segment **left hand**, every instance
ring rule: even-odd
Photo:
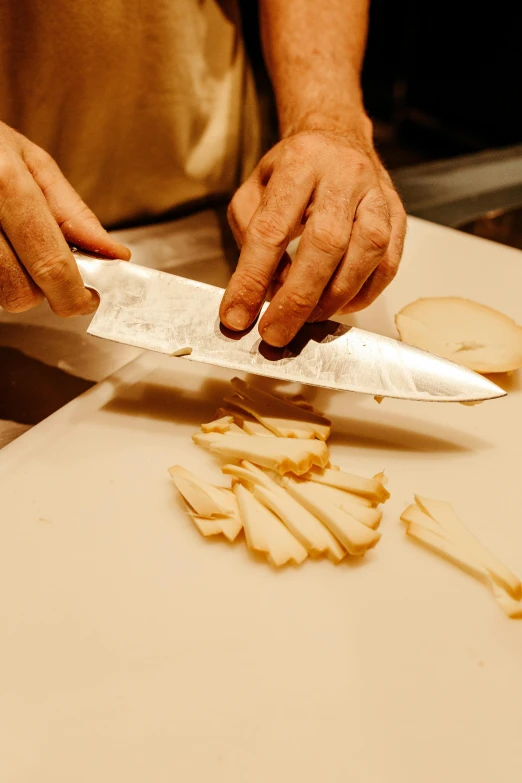
[[[280,347],[286,345],[306,322],[325,320],[339,312],[352,312],[363,309],[373,302],[393,279],[399,266],[406,228],[405,211],[388,175],[377,156],[367,134],[353,135],[340,130],[314,130],[297,132],[282,140],[264,156],[252,174],[238,190],[230,203],[228,215],[231,227],[241,251],[239,261],[222,301],[220,316],[224,326],[234,330],[247,329],[257,316],[271,285],[280,286],[259,324],[260,335],[269,344]],[[293,263],[285,252],[289,242],[302,232],[302,237]]]

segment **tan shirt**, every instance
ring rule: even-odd
[[[163,213],[177,205],[213,194],[230,192],[255,164],[259,151],[258,113],[251,75],[246,63],[235,0],[0,0],[0,119],[48,151],[58,163],[69,180],[106,226]]]

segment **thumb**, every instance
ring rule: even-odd
[[[124,245],[115,241],[103,227],[96,216],[87,206],[64,176],[53,158],[32,142],[26,141],[23,151],[23,158],[36,183],[44,195],[52,215],[58,224],[66,240],[71,244],[79,246],[83,249],[109,257],[129,260],[131,254],[129,249]]]

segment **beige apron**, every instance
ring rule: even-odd
[[[0,0],[0,119],[48,151],[54,157],[73,186],[107,226],[158,215],[181,204],[215,194],[230,193],[255,164],[259,151],[259,126],[257,105],[251,74],[246,64],[236,4],[229,0]]]

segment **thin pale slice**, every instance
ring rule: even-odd
[[[232,490],[227,488],[220,488],[223,494],[225,503],[229,510],[229,514],[225,517],[220,517],[218,520],[224,535],[229,541],[233,541],[236,539],[243,527],[242,519],[240,514],[236,496]]]
[[[211,440],[205,442],[212,452],[216,453],[227,459],[245,459],[282,474],[292,472],[298,475],[305,473],[314,465],[324,466],[328,460],[328,448],[324,442],[316,440],[307,441],[295,439],[283,439],[254,436],[235,436],[221,435],[212,433],[207,436],[202,434],[197,442],[209,435]]]
[[[305,437],[305,433],[312,433],[310,437],[316,437],[321,440],[326,441],[331,431],[331,423],[328,419],[274,395],[251,386],[237,377],[231,380],[235,391],[240,394],[243,399],[239,405],[238,401],[234,403],[248,412],[278,436],[283,437]]]
[[[315,482],[310,482],[310,491],[314,492],[319,503],[322,500],[333,503],[354,517],[363,524],[375,530],[379,527],[382,517],[382,511],[377,508],[368,507],[360,505],[356,496],[333,487]]]
[[[202,480],[194,474],[179,465],[176,465],[169,468],[169,472],[178,490],[189,505],[198,515],[208,518],[226,516],[230,513],[230,503],[227,498],[223,493],[224,488],[215,487],[209,483]]]
[[[194,523],[203,536],[207,537],[222,534],[222,529],[219,523],[220,520],[206,518],[190,512],[189,513]]]
[[[316,495],[308,482],[285,477],[283,481],[284,485],[292,496],[313,514],[318,517],[347,550],[349,554],[356,556],[362,556],[379,541],[381,535],[361,523],[350,514],[332,503],[326,502],[324,500],[318,501]]]
[[[202,432],[207,433],[212,432],[225,433],[230,427],[230,425],[234,423],[234,418],[230,415],[225,415],[210,422],[201,424],[201,428]]]
[[[269,561],[272,565],[279,567],[290,562],[301,564],[307,556],[307,551],[278,518],[257,499],[253,495],[250,491],[240,484],[235,487],[235,492],[244,526],[247,543],[250,549],[266,554]]]
[[[412,523],[423,527],[438,536],[446,540],[452,541],[451,535],[437,522],[435,521],[418,506],[414,504],[412,504],[405,509],[400,518],[406,524]]]
[[[306,509],[285,490],[279,486],[278,491],[273,491],[257,484],[252,493],[257,498],[275,514],[279,517],[289,530],[312,555],[326,555],[334,564],[339,562],[345,557],[346,552],[329,530],[320,522],[318,518]]]
[[[464,549],[460,546],[442,538],[424,525],[409,521],[407,525],[407,535],[411,538],[427,547],[432,551],[460,569],[487,585],[491,591],[495,599],[507,616],[513,619],[522,619],[522,601],[514,599],[507,591],[493,580],[490,574],[480,561],[475,559]]]
[[[519,578],[503,563],[497,558],[475,537],[458,516],[450,503],[429,499],[415,494],[415,500],[422,510],[443,527],[451,537],[454,543],[466,549],[472,557],[480,562],[489,572],[493,580],[506,589],[513,598],[517,600],[522,599],[522,584]]]
[[[259,412],[254,403],[247,399],[238,399],[235,404],[246,412],[251,414],[270,431],[275,435],[279,437],[288,437],[302,439],[312,439],[316,437],[314,429],[303,422],[298,427],[294,420],[286,418],[287,419],[265,416]]]
[[[251,421],[245,420],[243,424],[243,429],[245,433],[252,436],[256,435],[262,437],[275,437],[277,436],[266,427],[258,421]]]
[[[205,448],[210,449],[210,444],[223,438],[224,436],[223,434],[214,432],[205,433],[197,432],[192,435],[192,439],[194,443]]]
[[[231,435],[243,437],[247,435],[243,428],[234,423],[232,423],[224,434],[227,436],[231,436]]]
[[[457,545],[442,538],[430,530],[427,529],[422,525],[412,522],[407,525],[407,535],[428,548],[462,570],[487,584],[488,580],[488,573],[479,560],[477,560],[464,549]]]
[[[328,485],[366,498],[373,502],[380,503],[384,503],[390,496],[390,494],[382,482],[376,479],[370,479],[362,477],[339,470],[326,469],[324,470],[313,470],[305,478],[319,483]]]
[[[395,317],[396,326],[402,340],[407,343],[437,354],[478,372],[487,373],[508,372],[522,367],[522,328],[506,315],[474,301],[456,297],[420,299],[406,306]]]

